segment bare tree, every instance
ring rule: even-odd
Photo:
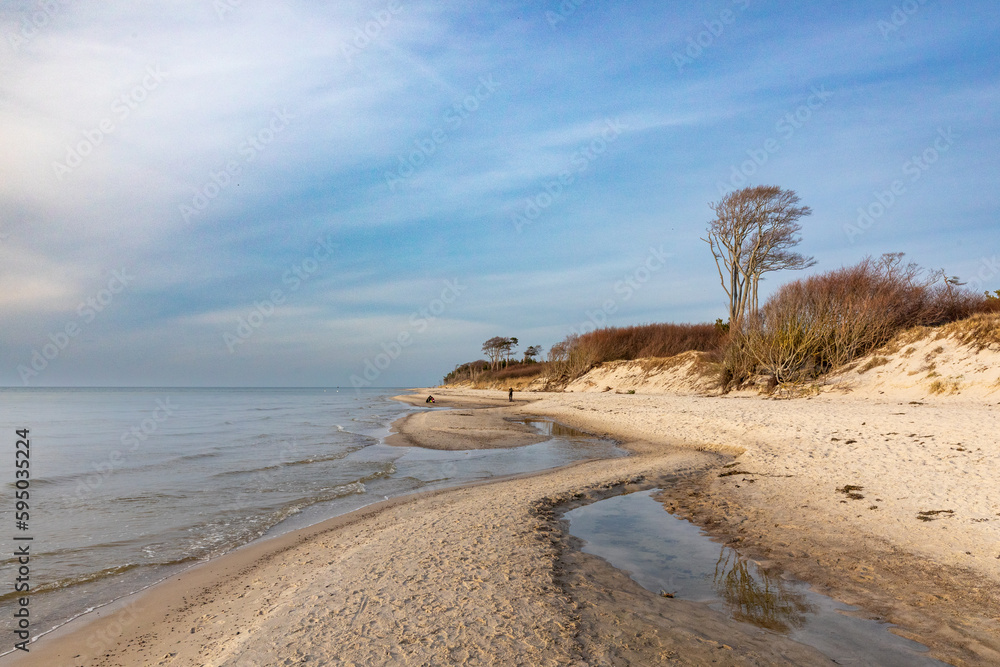
[[[721,284],[729,299],[729,324],[738,326],[748,314],[756,313],[758,308],[758,284],[763,274],[784,269],[801,270],[814,265],[815,261],[791,250],[802,240],[798,235],[801,229],[797,220],[812,213],[808,206],[798,206],[800,199],[793,190],[783,190],[776,186],[756,186],[741,189],[725,195],[719,202],[710,204],[717,217],[708,224],[707,237],[702,239],[710,245],[719,272]]]
[[[565,361],[568,357],[568,347],[565,340],[551,346],[547,356],[547,361],[556,363]]]
[[[517,337],[511,337],[507,339],[507,344],[505,349],[507,365],[509,365],[513,354],[515,349],[519,342]]]
[[[510,340],[507,338],[496,336],[485,341],[482,347],[482,351],[486,354],[490,362],[490,366],[491,370],[496,370],[503,355],[510,345]]]
[[[579,335],[577,334],[571,334],[564,340],[551,346],[547,357],[549,362],[557,363],[568,362],[572,348],[576,345]]]

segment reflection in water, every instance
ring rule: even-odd
[[[538,419],[526,418],[524,419],[511,419],[510,421],[526,424],[536,429],[540,434],[558,437],[571,437],[575,438],[584,437],[595,437],[589,434],[553,421]]]
[[[944,665],[924,654],[924,646],[887,632],[887,624],[844,614],[854,609],[813,591],[805,584],[779,577],[774,570],[769,572],[742,558],[736,550],[719,545],[692,523],[673,517],[652,496],[655,491],[608,498],[567,512],[571,534],[585,541],[583,551],[598,555],[630,574],[631,578],[651,592],[668,591],[678,598],[704,602],[736,619],[814,647],[838,664],[873,665],[880,667],[919,667]]]
[[[742,558],[733,549],[722,547],[715,568],[713,583],[716,592],[726,603],[733,617],[770,630],[787,634],[793,628],[801,628],[806,622],[805,614],[813,611],[813,607],[806,602],[803,596],[789,589],[781,579],[772,576],[765,570]]]

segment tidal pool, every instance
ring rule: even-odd
[[[596,439],[595,436],[573,428],[550,420],[537,418],[512,418],[507,421],[526,424],[534,428],[542,435],[546,435],[554,437],[571,438],[583,438]]]
[[[888,632],[889,624],[846,614],[857,609],[810,590],[807,584],[780,576],[743,557],[735,550],[715,542],[694,524],[671,515],[652,497],[658,489],[605,499],[567,512],[571,534],[585,542],[584,552],[596,555],[630,574],[633,580],[654,593],[667,592],[678,598],[703,602],[716,609],[727,613],[735,620],[777,633],[815,648],[838,664],[911,667],[946,664],[926,656],[925,646]]]

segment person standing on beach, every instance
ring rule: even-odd
[[[514,390],[513,388],[509,388],[509,402],[513,402],[513,396]]]

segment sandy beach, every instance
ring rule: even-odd
[[[208,563],[39,641],[16,665],[452,664],[623,664],[824,665],[831,661],[807,646],[733,622],[703,604],[663,598],[645,590],[600,559],[580,553],[566,535],[562,512],[589,500],[639,489],[663,488],[662,503],[760,561],[774,563],[824,593],[898,625],[896,632],[929,646],[934,657],[958,666],[1000,664],[1000,498],[994,491],[1000,472],[1000,425],[994,405],[984,400],[896,400],[824,395],[793,400],[637,394],[519,394],[512,405],[501,392],[433,390],[434,396],[457,410],[422,412],[394,426],[405,442],[457,447],[489,434],[532,435],[509,419],[537,415],[622,442],[632,457],[582,463],[539,474],[394,499],[274,540],[259,542]],[[411,398],[420,405],[429,389]]]
[[[394,398],[413,405],[440,408],[457,408],[448,410],[435,409],[430,411],[414,413],[398,420],[392,426],[392,434],[386,438],[386,444],[397,446],[412,446],[446,450],[457,450],[522,447],[548,439],[528,425],[517,421],[511,416],[511,408],[524,406],[526,402],[520,399],[516,404],[506,398],[499,398],[491,394],[486,396],[471,394],[455,398],[445,394],[432,406],[428,406],[420,396],[401,395]]]

